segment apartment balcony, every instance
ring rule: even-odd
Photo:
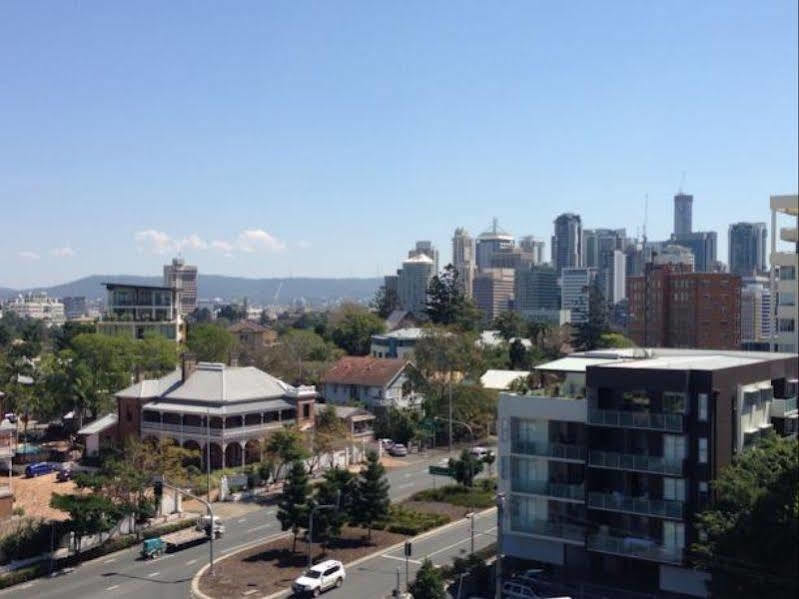
[[[683,502],[671,500],[638,498],[617,494],[588,492],[588,507],[592,509],[628,513],[643,516],[683,520],[684,506]]]
[[[584,484],[567,484],[536,480],[524,479],[516,477],[511,477],[511,491],[521,493],[574,502],[584,503],[585,499],[585,489]]]
[[[775,418],[785,418],[793,415],[797,413],[797,397],[789,398],[775,398],[771,400],[770,411],[770,417]]]
[[[542,538],[559,540],[569,543],[580,545],[585,545],[585,535],[586,531],[584,527],[574,525],[543,520],[525,520],[511,517],[511,531]]]
[[[676,414],[652,412],[622,411],[595,409],[588,409],[588,423],[594,425],[613,427],[642,429],[678,433],[682,433],[684,429],[683,414]]]
[[[684,465],[683,460],[672,460],[658,456],[650,456],[638,454],[631,454],[591,450],[589,454],[588,465],[591,467],[656,474],[679,476],[683,475]]]
[[[195,426],[176,424],[141,421],[141,433],[174,435],[209,438],[216,441],[223,440],[239,440],[245,437],[256,437],[260,434],[267,434],[272,431],[279,429],[288,424],[292,424],[295,420],[284,420],[245,426],[224,428]]]
[[[642,559],[660,563],[675,564],[682,564],[682,547],[668,547],[659,544],[651,539],[632,537],[616,537],[605,534],[596,534],[587,536],[586,546],[589,551],[593,551],[626,557]]]
[[[587,450],[584,447],[570,444],[565,444],[536,442],[520,440],[513,440],[511,444],[511,453],[532,456],[548,458],[554,460],[582,463],[586,461]]]

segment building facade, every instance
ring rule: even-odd
[[[179,311],[181,316],[186,316],[196,310],[198,298],[197,291],[197,286],[198,270],[196,266],[186,265],[182,258],[173,258],[171,264],[164,265],[163,270],[163,282],[164,286],[177,288],[179,292]]]
[[[519,246],[522,251],[531,256],[531,265],[540,265],[545,263],[544,255],[545,247],[545,241],[537,239],[533,236],[528,235],[521,238],[519,242]]]
[[[428,256],[422,253],[407,259],[403,262],[402,267],[397,273],[397,297],[401,307],[417,316],[422,316],[425,312],[428,286],[434,275],[434,261]]]
[[[317,395],[315,387],[294,387],[253,367],[233,367],[218,363],[195,362],[191,357],[185,355],[181,368],[159,379],[141,381],[116,393],[119,439],[132,435],[145,439],[172,439],[178,446],[197,451],[203,465],[208,455],[212,468],[236,467],[260,462],[264,439],[274,432],[288,425],[297,425],[303,430],[314,426],[314,408]]]
[[[533,265],[529,267],[516,269],[514,277],[514,310],[523,315],[530,312],[544,310],[558,310],[560,306],[560,289],[558,285],[558,276],[554,268],[548,265]]]
[[[781,195],[770,197],[771,221],[770,286],[773,306],[771,327],[773,351],[779,351],[795,353],[799,351],[799,323],[797,323],[797,274],[799,270],[799,234],[797,230],[797,218],[799,214],[799,195]],[[782,226],[777,231],[778,216],[783,219],[788,216],[787,226]],[[781,242],[778,247],[777,238]]]
[[[765,223],[756,223],[740,222],[729,225],[728,234],[728,266],[729,272],[743,277],[767,273],[767,227]]]
[[[179,310],[179,292],[172,287],[135,285],[118,283],[105,283],[107,294],[105,312],[98,324],[98,332],[103,334],[128,336],[135,339],[141,339],[150,334],[157,334],[180,343],[185,338],[185,326]]]
[[[437,248],[433,245],[431,241],[417,241],[414,248],[408,252],[408,257],[413,258],[422,255],[429,257],[433,262],[434,270],[434,274],[438,274],[440,272],[439,267],[439,253]]]
[[[551,241],[551,262],[559,276],[564,268],[573,268],[582,266],[582,228],[580,215],[565,213],[558,216],[554,222],[554,234]]]
[[[498,225],[498,220],[494,218],[490,229],[480,234],[476,241],[476,264],[478,271],[492,267],[492,258],[494,253],[510,249],[514,247],[514,237],[502,229]]]
[[[734,457],[772,430],[784,435],[796,434],[797,363],[793,355],[750,352],[653,349],[629,349],[576,354],[535,369],[542,384],[528,395],[500,393],[498,420],[499,491],[504,495],[502,550],[507,556],[551,564],[559,578],[608,578],[652,591],[706,597],[708,575],[691,567],[684,552],[697,538],[695,516],[712,502],[710,483]]]
[[[692,212],[693,196],[680,192],[674,196],[674,225],[673,232],[675,236],[679,236],[692,233]]]
[[[561,273],[561,308],[570,312],[570,323],[575,325],[587,322],[589,314],[590,287],[596,283],[597,269],[592,267],[590,268],[564,268]]]
[[[89,312],[89,308],[85,296],[76,296],[74,297],[63,297],[61,300],[64,306],[65,319],[69,320],[78,319],[88,316]]]
[[[502,312],[510,309],[512,305],[514,290],[515,270],[507,268],[485,268],[475,275],[473,286],[473,297],[475,305],[482,311],[486,321],[490,322]]]
[[[751,282],[743,284],[741,290],[741,348],[746,350],[769,351],[770,347],[771,331],[770,327],[771,323],[770,313],[771,307],[771,296],[767,278],[762,282]]]
[[[721,273],[691,273],[685,265],[656,265],[651,263],[646,265],[643,277],[631,277],[627,282],[628,316],[628,335],[637,345],[648,346],[711,349],[739,349],[741,337],[740,276]]]
[[[20,318],[29,318],[42,321],[47,324],[52,324],[59,325],[64,323],[66,319],[65,312],[65,307],[63,303],[55,298],[50,298],[45,292],[29,292],[31,293],[21,294],[3,304],[3,310],[17,314]]]
[[[693,252],[689,249],[683,246],[670,244],[663,247],[660,252],[654,254],[652,262],[657,265],[670,264],[680,264],[689,267],[689,271],[695,271],[694,265],[695,261]]]
[[[713,272],[716,270],[717,258],[717,232],[695,232],[672,236],[671,243],[676,244],[687,248],[694,254],[694,270],[697,272]]]
[[[475,241],[464,228],[457,228],[452,239],[452,263],[458,275],[458,283],[461,290],[467,298],[472,298],[472,293],[473,280],[476,267]]]
[[[391,407],[400,408],[418,407],[422,398],[412,390],[408,376],[409,361],[399,358],[377,358],[370,356],[347,356],[340,358],[321,378],[323,396],[328,403],[340,405],[360,402],[373,411],[385,410]]]
[[[424,333],[423,329],[416,327],[411,328],[397,329],[384,334],[372,335],[370,349],[370,356],[378,358],[400,358],[408,360],[411,359],[416,344]]]

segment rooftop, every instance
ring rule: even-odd
[[[517,379],[526,377],[531,373],[527,371],[503,370],[495,369],[488,369],[481,377],[481,383],[484,388],[496,390],[507,390],[511,383]]]
[[[104,282],[100,284],[103,285],[110,290],[117,288],[127,288],[146,289],[164,291],[176,291],[175,287],[162,286],[158,286],[139,284],[132,283],[110,282]]]
[[[118,421],[118,415],[116,412],[112,412],[101,417],[88,424],[79,430],[77,434],[82,435],[89,435],[101,432],[113,426],[116,426]]]
[[[372,340],[386,340],[390,338],[401,340],[417,340],[424,335],[424,329],[417,327],[413,327],[411,328],[397,329],[384,334],[377,334],[372,336]]]
[[[346,356],[341,358],[323,375],[322,382],[327,383],[360,385],[365,386],[383,386],[388,384],[400,374],[410,362],[403,359],[395,359],[377,358],[369,356],[360,357],[356,356]]]

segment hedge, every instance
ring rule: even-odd
[[[462,507],[485,508],[492,507],[496,502],[494,490],[484,483],[472,488],[468,488],[461,485],[449,485],[433,489],[429,489],[415,493],[411,498],[411,501],[427,501],[445,503]]]
[[[377,523],[372,527],[377,530],[386,530],[392,533],[402,534],[410,536],[414,536],[431,529],[440,526],[449,522],[450,518],[446,515],[425,513],[406,508],[399,506],[390,506],[389,518],[386,521]]]

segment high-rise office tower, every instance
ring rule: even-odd
[[[569,323],[574,324],[579,324],[587,322],[589,315],[590,287],[596,283],[597,268],[578,268],[564,268],[561,272],[561,309],[570,310],[570,316]]]
[[[767,228],[765,223],[761,222],[757,223],[740,222],[729,225],[728,234],[728,262],[729,272],[743,276],[749,276],[766,273],[767,239]]]
[[[499,227],[497,219],[495,217],[492,222],[492,227],[478,236],[476,243],[476,264],[478,269],[492,268],[492,257],[494,253],[513,248],[514,244],[514,237]]]
[[[716,270],[717,254],[717,233],[714,231],[698,231],[677,235],[673,235],[671,241],[673,243],[687,248],[694,254],[694,268],[696,272],[713,272]]]
[[[186,265],[183,258],[176,257],[172,260],[171,264],[164,265],[163,270],[163,276],[164,286],[177,289],[179,298],[178,309],[181,316],[185,316],[193,312],[197,306],[197,278],[198,270],[196,266]]]
[[[544,263],[544,253],[545,241],[536,239],[534,236],[529,235],[522,238],[519,243],[519,246],[523,253],[531,255],[531,264],[535,265]]]
[[[557,280],[558,276],[553,268],[548,265],[531,265],[533,266],[519,268],[515,270],[514,291],[514,311],[525,315],[546,310],[555,311],[560,308],[560,291]]]
[[[475,244],[474,240],[464,228],[457,228],[452,239],[452,264],[457,272],[459,285],[464,293],[466,297],[472,298],[473,280],[476,266],[475,257]]]
[[[692,233],[692,210],[693,196],[680,192],[674,196],[674,235],[682,235]]]
[[[473,287],[473,295],[475,304],[483,313],[486,321],[490,322],[502,312],[509,309],[513,298],[515,274],[514,269],[502,268],[486,268],[481,270],[475,275]]]
[[[551,249],[552,263],[559,276],[564,268],[573,268],[582,266],[582,229],[580,216],[572,213],[563,213],[554,220],[554,235],[552,236]]]
[[[405,260],[397,274],[397,293],[399,302],[402,308],[419,316],[425,313],[428,286],[434,275],[434,260],[422,252]]]
[[[409,259],[422,255],[428,256],[433,262],[434,270],[434,274],[439,274],[439,254],[438,249],[434,247],[431,241],[417,241],[414,249],[410,250],[408,254]]]
[[[770,327],[771,297],[768,277],[742,277],[741,298],[741,348],[750,351],[770,351],[771,332]]]

